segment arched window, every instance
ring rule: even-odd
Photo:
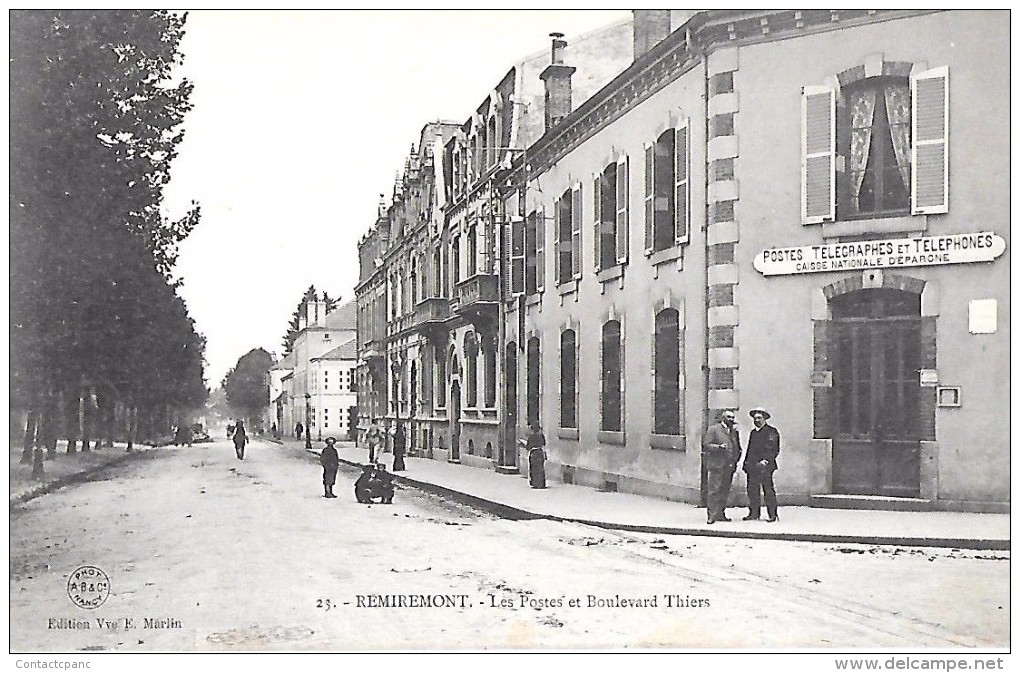
[[[436,406],[439,408],[445,408],[447,395],[447,359],[444,349],[440,346],[434,346],[435,364],[435,376]]]
[[[560,427],[577,429],[577,352],[576,335],[573,330],[569,329],[561,333],[560,354]]]
[[[477,370],[478,348],[476,336],[470,332],[464,336],[464,356],[466,372],[466,407],[473,408],[477,407]]]
[[[679,312],[672,308],[666,308],[658,313],[655,317],[654,348],[653,429],[654,434],[675,435],[681,434],[681,406],[680,399],[681,347],[679,325]]]
[[[540,345],[538,337],[530,337],[527,343],[527,411],[527,420],[529,425],[540,421],[540,375],[541,371],[540,358]]]
[[[619,321],[613,320],[604,324],[602,330],[601,427],[603,431],[622,432],[622,354],[621,325]]]
[[[496,344],[494,338],[487,341],[486,346],[483,352],[484,359],[485,395],[485,408],[492,408],[496,407],[497,359]]]

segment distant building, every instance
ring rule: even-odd
[[[547,114],[557,118],[569,112],[569,99],[579,103],[609,81],[630,59],[630,23],[622,22],[574,39],[570,51],[585,73],[566,99],[557,96],[552,110],[539,75],[549,66],[549,52],[531,55],[509,69],[463,123],[435,122],[426,125],[394,188],[391,205],[381,205],[376,223],[360,242],[361,277],[356,291],[359,307],[359,368],[362,378],[359,406],[362,430],[375,418],[391,430],[398,420],[408,425],[409,451],[438,459],[516,470],[515,432],[500,414],[501,376],[500,303],[503,296],[499,265],[505,219],[495,188],[516,155],[541,134]]]
[[[304,303],[298,329],[290,353],[270,371],[271,380],[279,377],[281,391],[275,397],[275,414],[281,434],[294,437],[297,422],[308,428],[314,438],[319,439],[328,428],[329,419],[333,428],[349,425],[350,396],[342,391],[350,392],[352,360],[342,357],[351,350],[343,348],[356,339],[356,305],[352,300],[327,313],[325,302],[314,297]],[[326,356],[335,350],[337,355]]]

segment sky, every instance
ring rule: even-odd
[[[182,74],[194,83],[193,109],[184,120],[185,135],[164,200],[168,215],[180,217],[193,199],[202,206],[201,223],[181,245],[176,275],[183,280],[182,294],[199,331],[206,337],[206,383],[214,389],[241,356],[258,346],[282,357],[281,342],[293,312],[309,284],[344,301],[353,299],[358,272],[357,241],[374,224],[381,193],[390,198],[396,177],[426,123],[439,119],[463,123],[516,61],[550,48],[549,32],[563,32],[567,40],[629,17],[629,11],[450,10],[392,11],[235,11],[190,11],[182,44]]]

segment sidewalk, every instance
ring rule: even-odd
[[[12,442],[9,448],[10,467],[9,478],[10,508],[76,481],[86,478],[93,473],[113,464],[119,463],[150,449],[146,446],[138,445],[132,453],[126,452],[126,444],[116,443],[112,446],[82,453],[79,442],[78,450],[69,456],[66,452],[66,441],[61,440],[58,445],[57,455],[55,459],[45,459],[44,464],[44,476],[40,481],[32,477],[33,464],[20,464],[22,449]]]
[[[610,529],[652,533],[840,543],[885,544],[991,550],[1010,550],[1010,515],[1004,514],[833,509],[793,506],[781,507],[779,522],[741,521],[746,508],[733,506],[728,514],[735,520],[707,525],[704,510],[689,504],[632,494],[603,492],[587,487],[549,481],[547,489],[531,489],[527,480],[519,475],[507,475],[488,470],[422,458],[408,457],[405,461],[407,470],[395,474],[396,482],[438,493],[508,518],[573,521]],[[338,454],[343,464],[360,465],[367,460],[367,451],[348,442],[337,443]],[[304,443],[286,438],[283,445],[296,450],[304,450]],[[317,455],[324,445],[314,441],[312,452]],[[384,454],[385,464],[392,464],[392,454]]]

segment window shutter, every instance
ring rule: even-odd
[[[572,197],[571,218],[571,250],[572,274],[574,278],[580,278],[582,269],[581,256],[582,252],[581,245],[582,221],[582,191],[581,184],[579,183],[572,188],[571,199]]]
[[[627,157],[623,156],[617,163],[616,194],[617,211],[615,215],[616,219],[616,250],[617,262],[621,264],[626,263],[628,257],[629,241],[628,201],[629,197],[629,178]]]
[[[554,202],[554,216],[553,220],[554,234],[553,240],[554,242],[553,256],[554,260],[554,268],[553,283],[558,286],[561,281],[561,273],[560,268],[561,264],[560,257],[561,242],[560,240],[562,228],[561,217],[562,208],[561,207],[562,197]]]
[[[676,245],[688,243],[690,238],[690,205],[689,172],[690,162],[689,139],[689,125],[686,119],[675,130],[674,174],[675,178],[675,227],[674,232]]]
[[[509,248],[510,262],[510,294],[520,294],[525,291],[525,222],[524,218],[515,218],[511,221],[510,230],[510,244]]]
[[[810,86],[802,88],[802,224],[814,224],[835,220],[835,90],[827,86]]]
[[[645,144],[645,162],[644,207],[644,214],[645,234],[644,239],[645,253],[650,254],[654,245],[654,144]]]
[[[544,246],[546,238],[546,221],[544,208],[536,212],[536,280],[537,288],[540,292],[544,289],[545,267],[545,263]]]
[[[911,76],[911,131],[913,142],[912,152],[911,193],[912,214],[948,213],[948,109],[949,101],[948,78],[948,67],[944,66],[925,71]]]
[[[593,182],[594,222],[594,242],[593,246],[594,254],[594,267],[596,271],[601,270],[601,246],[602,224],[601,202],[602,186],[602,174],[596,174]]]

